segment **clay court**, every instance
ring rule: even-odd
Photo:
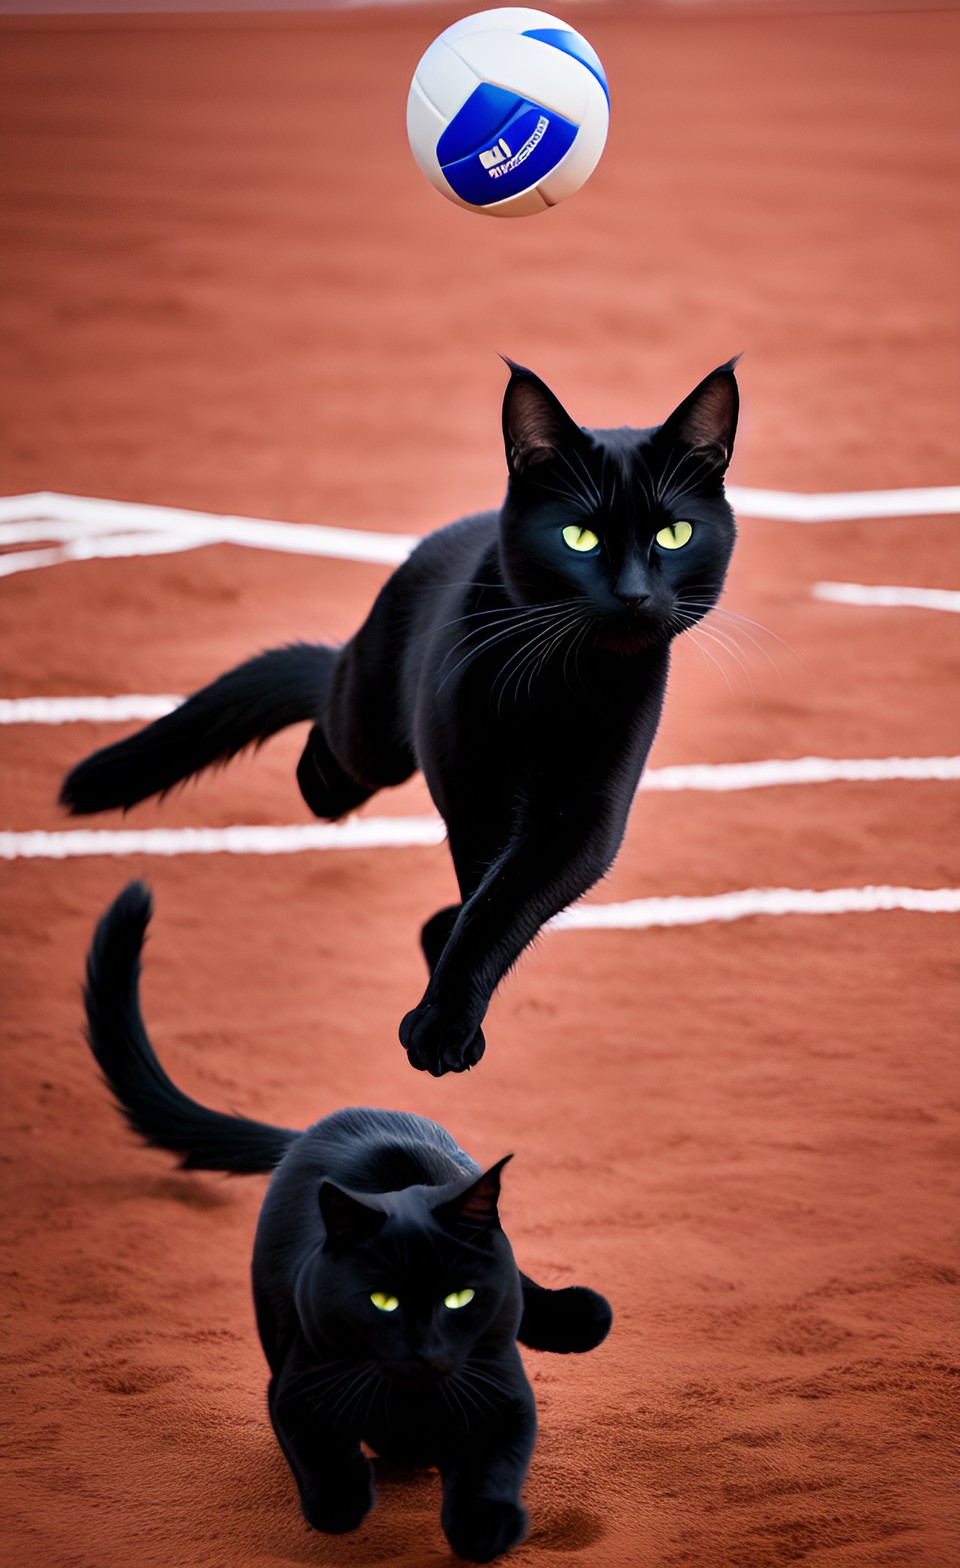
[[[434,1116],[482,1163],[514,1150],[501,1212],[520,1264],[545,1284],[591,1283],[613,1302],[614,1331],[592,1356],[526,1356],[542,1425],[525,1495],[533,1523],[516,1568],[575,1561],[585,1568],[947,1568],[957,1560],[957,808],[957,455],[956,12],[913,9],[601,4],[566,7],[607,64],[614,110],[606,156],[582,192],[545,216],[500,224],[445,204],[412,164],[402,127],[407,84],[421,52],[457,9],[398,5],[289,14],[12,18],[0,25],[4,241],[2,495],[55,497],[1,507],[2,699],[45,702],[4,711],[2,916],[6,1560],[17,1568],[437,1568],[453,1560],[440,1531],[438,1477],[380,1470],[378,1508],[352,1537],[310,1533],[268,1422],[248,1285],[249,1250],[266,1179],[187,1175],[125,1133],[83,1044],[79,980],[93,922],[126,880],[143,876],[157,900],[144,977],[144,1014],[174,1080],[207,1104],[296,1127],[344,1104],[386,1105]],[[51,723],[50,699],[185,694],[255,651],[297,637],[334,642],[353,632],[390,566],[250,541],[187,547],[170,515],[91,513],[70,537],[62,495],[390,536],[416,535],[502,499],[501,352],[535,369],[584,425],[655,424],[712,368],[739,351],[744,414],[729,482],[742,501],[737,551],[714,641],[680,639],[663,723],[618,863],[587,905],[629,904],[636,926],[547,931],[494,999],[485,1060],[469,1075],[434,1080],[409,1069],[396,1027],[423,990],[418,925],[454,893],[442,842],[263,852],[150,852],[153,829],[309,826],[293,777],[299,730],[164,802],[79,825],[148,837],[67,853],[57,787],[70,764],[135,726],[119,717]],[[371,801],[362,819],[423,821],[433,810],[420,781]],[[693,766],[779,762],[773,782],[697,787]],[[750,912],[764,888],[816,894],[801,913]],[[891,603],[823,597],[823,583],[896,588]],[[673,907],[697,923],[659,925],[653,899],[713,900]],[[807,780],[789,765],[809,756],[831,763]]]

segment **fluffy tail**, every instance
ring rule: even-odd
[[[60,803],[74,814],[88,814],[118,807],[125,809],[153,795],[163,794],[175,785],[213,765],[225,763],[249,745],[259,744],[293,723],[320,719],[335,659],[334,649],[300,643],[267,651],[228,672],[187,699],[181,706],[132,736],[92,754],[68,773],[60,791]]]
[[[520,1342],[533,1349],[558,1353],[585,1353],[597,1347],[606,1337],[612,1324],[612,1308],[603,1296],[587,1287],[573,1286],[557,1289],[543,1287],[521,1272],[523,1314],[517,1337]]]
[[[143,883],[130,882],[99,921],[87,959],[87,981],[84,993],[88,1042],[106,1081],[131,1127],[148,1143],[179,1155],[181,1167],[244,1173],[271,1171],[300,1134],[237,1116],[209,1110],[182,1093],[167,1076],[154,1053],[142,1021],[138,991],[141,952],[152,909],[151,895]]]

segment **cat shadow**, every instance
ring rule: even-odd
[[[535,1515],[532,1528],[525,1544],[548,1551],[561,1552],[578,1552],[595,1544],[606,1534],[606,1527],[600,1516],[581,1509],[568,1507],[558,1510],[550,1516]]]
[[[375,1507],[356,1530],[339,1536],[324,1536],[304,1525],[298,1516],[291,1528],[290,1519],[299,1512],[293,1502],[286,1526],[296,1531],[296,1540],[284,1539],[284,1561],[314,1568],[321,1562],[334,1560],[322,1552],[334,1542],[338,1568],[370,1568],[371,1563],[386,1564],[395,1559],[405,1563],[416,1560],[435,1568],[451,1568],[465,1561],[452,1552],[441,1531],[439,1519],[440,1478],[436,1469],[406,1469],[374,1456],[373,1460],[377,1498]]]
[[[207,1212],[217,1212],[234,1206],[242,1195],[223,1179],[209,1178],[199,1179],[191,1173],[186,1172],[160,1177],[137,1177],[127,1174],[110,1177],[99,1177],[96,1183],[97,1190],[111,1203],[138,1198],[165,1202],[174,1201],[179,1207]]]

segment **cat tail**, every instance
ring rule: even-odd
[[[543,1287],[521,1272],[523,1315],[516,1335],[520,1342],[532,1349],[557,1353],[582,1353],[594,1349],[606,1338],[612,1323],[612,1308],[603,1296],[587,1287],[575,1286],[558,1289]]]
[[[141,882],[132,882],[122,891],[98,923],[88,955],[84,995],[88,1042],[105,1079],[130,1127],[149,1144],[178,1154],[182,1168],[246,1173],[271,1171],[301,1134],[234,1115],[209,1110],[180,1091],[165,1073],[153,1050],[143,1023],[139,1002],[140,957],[153,906],[149,891]]]
[[[336,655],[333,649],[320,645],[297,643],[266,651],[226,673],[185,700],[178,708],[131,736],[95,752],[72,769],[63,782],[58,800],[75,816],[119,807],[125,809],[151,796],[164,794],[177,784],[216,764],[222,765],[249,746],[260,744],[281,730],[300,721],[315,721],[321,717]]]

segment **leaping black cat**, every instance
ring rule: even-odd
[[[481,1025],[494,988],[546,921],[586,891],[609,869],[624,836],[629,809],[659,722],[673,637],[699,621],[718,600],[735,540],[735,522],[722,488],[738,421],[738,393],[732,361],[708,375],[659,428],[589,431],[576,425],[540,378],[512,363],[502,413],[510,482],[503,508],[463,519],[427,537],[384,585],[364,625],[342,649],[302,643],[268,651],[227,673],[148,728],[80,762],[65,779],[60,801],[76,814],[134,805],[298,721],[314,721],[297,773],[301,794],[316,815],[335,820],[420,768],[445,823],[462,901],[428,919],[420,935],[431,976],[421,1001],[401,1022],[400,1037],[414,1066],[438,1075],[476,1065],[485,1049]]]
[[[183,1167],[234,1172],[274,1171],[258,1223],[253,1260],[253,1287],[258,1328],[271,1374],[267,1403],[275,1434],[298,1485],[304,1517],[318,1530],[337,1533],[356,1529],[374,1504],[373,1472],[360,1443],[401,1464],[438,1466],[443,1480],[442,1526],[452,1547],[464,1558],[484,1563],[524,1538],[528,1521],[520,1495],[536,1436],[536,1409],[516,1344],[561,1352],[590,1350],[606,1336],[612,1316],[604,1298],[581,1286],[549,1291],[519,1273],[496,1211],[503,1160],[484,1173],[441,1126],[418,1115],[374,1109],[341,1109],[300,1133],[208,1110],[179,1091],[162,1069],[144,1029],[138,999],[139,959],[152,904],[146,888],[133,882],[100,920],[88,959],[85,997],[90,1047],[128,1122],[147,1142],[179,1154]]]

